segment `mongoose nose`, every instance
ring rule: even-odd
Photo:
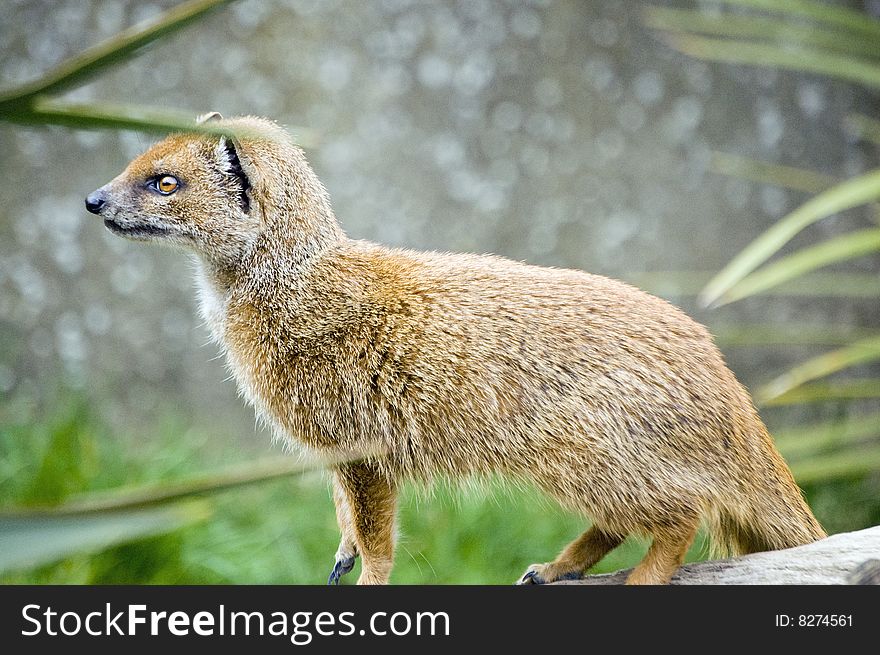
[[[94,214],[99,214],[106,202],[103,190],[99,189],[86,196],[85,205],[88,211]]]

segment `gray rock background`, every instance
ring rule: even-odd
[[[847,112],[876,113],[876,97],[855,87],[806,75],[698,62],[667,49],[638,19],[642,2],[530,1],[356,1],[247,0],[220,11],[68,97],[81,100],[132,103],[235,114],[255,113],[309,128],[319,139],[308,156],[331,193],[337,214],[350,235],[414,248],[492,252],[543,265],[574,267],[619,277],[642,271],[717,270],[761,231],[807,198],[802,194],[716,175],[707,170],[710,152],[717,150],[847,177],[876,166],[877,150],[846,135],[841,124]],[[92,132],[0,126],[0,391],[5,419],[34,419],[69,388],[85,395],[123,433],[148,434],[167,413],[268,449],[268,439],[255,439],[252,413],[243,408],[195,317],[190,268],[185,256],[113,238],[83,207],[83,197],[116,174],[154,139],[137,133]],[[3,0],[0,27],[0,86],[32,79],[65,58],[174,2]],[[697,309],[690,298],[673,298],[702,322],[832,322],[842,325],[877,325],[876,303],[764,298],[712,312]],[[754,386],[814,352],[810,348],[728,349],[730,364],[745,383]],[[814,226],[786,250],[868,223],[868,211],[858,210]],[[766,412],[771,427],[849,408],[807,407]],[[853,270],[878,270],[877,257],[849,264]]]

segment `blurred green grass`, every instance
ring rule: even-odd
[[[0,577],[1,583],[156,584],[323,584],[331,567],[339,536],[326,478],[321,474],[307,474],[210,495],[215,510],[209,518],[161,536],[143,538],[90,555],[78,555],[39,568],[9,572]],[[51,413],[30,424],[8,422],[0,428],[0,497],[3,509],[60,503],[83,492],[111,489],[146,483],[174,482],[193,475],[256,459],[255,453],[222,436],[202,434],[170,413],[151,437],[115,435],[86,402],[74,395],[55,402]],[[496,484],[487,489],[441,485],[429,490],[406,486],[401,499],[399,547],[392,582],[399,584],[510,584],[531,562],[547,560],[585,528],[585,522],[531,491]],[[830,532],[854,529],[880,522],[877,475],[813,485],[807,489],[808,499]],[[632,538],[602,561],[595,572],[611,571],[634,565],[646,551],[646,542]],[[701,535],[687,557],[691,561],[705,557],[705,540]],[[357,570],[345,582],[355,582]]]

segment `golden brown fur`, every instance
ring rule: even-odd
[[[280,435],[330,459],[360,457],[362,461],[336,466],[334,496],[342,535],[334,577],[347,572],[358,554],[364,560],[360,583],[387,583],[393,556],[396,488],[400,480],[499,473],[535,484],[566,507],[592,519],[594,525],[550,564],[532,566],[522,580],[537,583],[580,575],[631,533],[652,536],[650,552],[628,579],[634,583],[666,583],[679,565],[703,518],[720,550],[740,553],[799,545],[824,536],[743,388],[733,377],[705,329],[668,303],[620,282],[578,271],[535,267],[497,257],[398,250],[347,238],[336,221],[322,185],[284,131],[264,119],[242,118],[221,123],[253,134],[233,144],[249,186],[245,209],[230,167],[230,143],[211,136],[176,135],[156,145],[100,191],[106,199],[100,215],[134,230],[142,222],[158,225],[167,233],[152,239],[180,243],[199,255],[202,310],[245,396]],[[141,189],[146,176],[167,173],[181,179],[181,191],[166,197]]]

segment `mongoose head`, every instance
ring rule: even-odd
[[[121,174],[86,197],[86,209],[104,219],[105,226],[119,236],[140,241],[152,241],[178,246],[193,251],[214,266],[227,270],[236,267],[264,242],[270,242],[274,250],[286,246],[295,250],[314,246],[314,241],[338,235],[339,229],[329,205],[326,192],[285,130],[265,119],[246,117],[226,120],[214,112],[199,120],[217,122],[217,129],[229,129],[233,137],[201,133],[177,134],[169,136],[132,161]]]

